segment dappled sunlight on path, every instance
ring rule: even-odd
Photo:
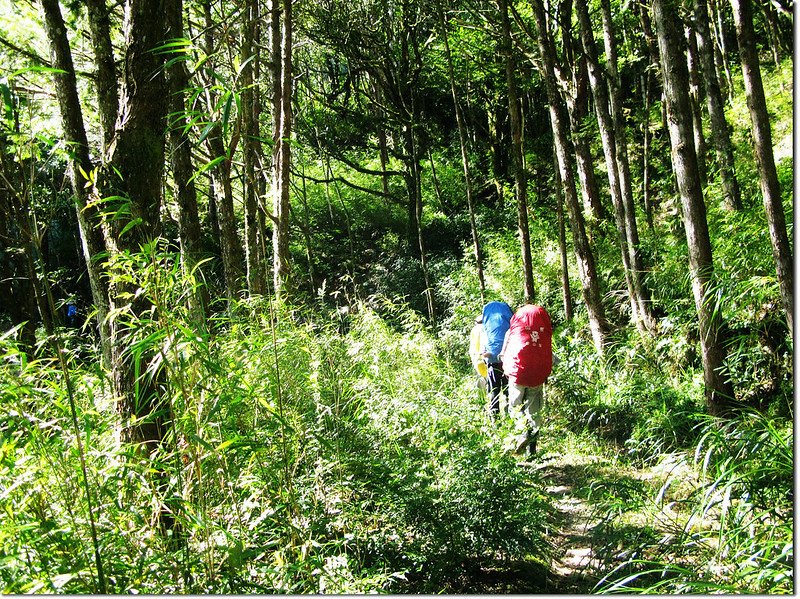
[[[553,549],[551,565],[553,588],[549,591],[560,593],[589,593],[599,579],[596,574],[600,565],[595,555],[592,530],[600,523],[589,501],[583,497],[589,484],[592,471],[604,459],[595,456],[563,455],[556,453],[546,453],[537,460],[527,465],[538,472],[546,486],[546,490],[552,499],[554,510],[552,526],[549,537]]]

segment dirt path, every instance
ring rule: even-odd
[[[546,485],[546,491],[552,497],[555,510],[553,526],[549,536],[553,551],[551,563],[551,592],[562,594],[583,594],[591,592],[598,579],[597,574],[599,564],[593,548],[593,530],[599,523],[591,503],[580,496],[580,491],[586,489],[586,466],[597,464],[602,458],[591,456],[564,455],[551,453],[543,456],[531,466],[538,471]]]

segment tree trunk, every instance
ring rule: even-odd
[[[164,54],[153,50],[164,43],[167,31],[163,13],[165,7],[161,2],[150,0],[129,0],[126,7],[125,40],[126,54],[121,114],[108,158],[108,175],[102,182],[104,196],[125,198],[109,205],[116,213],[103,229],[107,251],[113,256],[126,252],[136,253],[160,235],[167,105],[164,101],[168,94],[164,71]],[[161,444],[171,421],[170,411],[160,398],[158,375],[141,377],[159,350],[150,348],[135,356],[129,351],[133,336],[136,332],[136,319],[154,308],[146,296],[137,294],[126,280],[113,280],[110,289],[110,309],[129,311],[133,319],[131,325],[119,317],[111,320],[112,362],[112,381],[124,427],[122,436],[127,442],[141,443],[148,453]]]
[[[491,101],[487,111],[487,123],[489,132],[490,144],[490,152],[492,179],[495,188],[496,196],[496,205],[498,209],[503,207],[505,202],[505,191],[503,182],[504,164],[504,147],[501,130],[501,126],[502,118],[500,114],[500,108]]]
[[[410,159],[407,169],[406,182],[409,195],[409,203],[413,204],[417,235],[417,244],[425,287],[424,292],[428,314],[431,323],[435,323],[435,315],[433,301],[432,288],[429,276],[429,270],[422,226],[423,204],[421,185],[421,172],[418,140],[415,134],[415,127],[413,122],[405,127],[405,134],[406,152]],[[417,119],[416,102],[412,95],[412,118]],[[412,89],[411,94],[416,93]]]
[[[618,69],[617,48],[609,0],[601,0],[602,17],[610,97],[611,115],[614,128],[614,141],[616,148],[616,162],[618,166],[621,197],[624,210],[625,225],[631,269],[631,277],[642,329],[655,330],[656,324],[652,315],[649,290],[644,282],[645,268],[639,248],[640,244],[627,147],[627,135],[621,93],[621,81]]]
[[[713,43],[710,33],[707,0],[694,0],[694,18],[697,35],[698,52],[700,57],[705,85],[707,108],[709,114],[711,129],[711,137],[715,150],[725,199],[723,204],[730,210],[742,210],[741,195],[735,171],[733,152],[730,134],[730,128],[726,120],[724,108],[724,102],[720,87],[714,62]]]
[[[688,75],[684,51],[684,41],[677,18],[678,7],[674,0],[653,0],[652,7],[658,33],[658,41],[662,64],[662,73],[667,107],[673,163],[682,202],[695,306],[698,316],[706,399],[709,412],[714,415],[722,415],[729,407],[734,395],[730,382],[724,375],[725,350],[719,333],[721,322],[721,315],[708,300],[713,274],[713,262],[704,201],[697,168],[697,160],[693,144],[691,115],[688,94]]]
[[[715,62],[717,66],[718,79],[727,94],[729,101],[732,102],[734,98],[734,93],[732,76],[728,58],[730,55],[725,33],[724,22],[722,12],[722,8],[718,6],[717,0],[709,0],[709,6],[711,13],[712,32],[716,42],[714,45],[715,55]]]
[[[260,226],[258,205],[259,201],[259,175],[257,171],[261,168],[257,103],[258,87],[254,74],[257,69],[256,32],[258,25],[258,1],[248,0],[243,10],[241,57],[241,77],[242,87],[241,96],[240,127],[244,135],[242,142],[243,150],[244,175],[243,188],[245,215],[245,260],[247,284],[250,294],[264,295],[266,289],[264,280],[263,257],[258,244],[264,233],[259,230]]]
[[[526,303],[533,303],[535,296],[535,291],[533,278],[527,200],[527,176],[524,158],[522,134],[522,119],[515,79],[515,67],[512,48],[510,25],[506,0],[498,0],[498,4],[502,26],[503,44],[503,54],[505,58],[505,68],[511,126],[512,144],[512,157],[517,205],[518,228],[523,266],[524,298]]]
[[[382,190],[385,196],[389,197],[389,177],[387,171],[389,159],[388,147],[386,131],[384,127],[379,124],[377,133],[382,175],[381,176]],[[380,122],[384,117],[383,103],[380,85],[374,77],[369,77],[370,86],[373,96],[374,115]]]
[[[582,42],[587,64],[590,84],[595,98],[594,104],[605,158],[610,193],[614,211],[614,217],[619,241],[624,273],[631,310],[631,319],[639,329],[646,330],[645,320],[638,300],[632,272],[631,255],[629,248],[628,230],[626,226],[625,207],[622,197],[622,184],[619,177],[619,163],[617,159],[618,145],[615,140],[616,134],[612,117],[609,111],[610,101],[604,76],[603,77],[593,36],[593,30],[586,4],[578,1],[577,8]]]
[[[753,25],[751,0],[731,0],[737,32],[745,91],[753,128],[753,146],[760,177],[760,184],[770,235],[778,280],[790,335],[793,337],[793,264],[792,251],[787,232],[780,187],[775,166],[770,122],[763,88]]]
[[[651,95],[651,90],[652,76],[649,72],[645,72],[642,76],[643,82],[643,102],[644,106],[642,122],[641,121],[643,143],[642,154],[642,192],[646,221],[651,233],[654,229],[651,182],[651,169],[650,160],[652,135],[650,129]]]
[[[780,36],[773,8],[769,2],[764,2],[761,7],[764,17],[769,45],[776,69],[780,69],[781,55],[780,44],[779,42]]]
[[[689,97],[691,106],[694,135],[694,141],[697,157],[700,180],[703,188],[707,185],[706,144],[702,123],[702,95],[699,70],[700,66],[698,45],[694,25],[686,25],[684,29],[687,46],[687,67],[689,75],[690,89]]]
[[[587,308],[592,336],[598,353],[603,353],[610,328],[605,317],[596,269],[594,256],[586,236],[582,213],[575,186],[569,141],[567,118],[556,83],[554,61],[555,49],[546,27],[546,20],[542,0],[532,0],[537,25],[539,52],[544,70],[543,75],[549,103],[551,122],[558,160],[560,175],[562,181],[573,234],[573,240],[583,295]]]
[[[58,100],[65,139],[71,145],[73,157],[70,162],[70,175],[76,203],[76,209],[84,257],[86,263],[93,300],[97,313],[98,328],[104,362],[107,367],[111,367],[111,333],[107,317],[109,310],[108,287],[97,257],[106,250],[100,228],[100,217],[97,208],[89,203],[89,191],[84,173],[88,175],[93,172],[94,166],[89,155],[89,150],[77,88],[77,83],[66,30],[57,0],[42,0],[45,28],[49,41],[52,66],[60,71],[54,73],[55,89]]]
[[[434,189],[436,199],[443,213],[448,217],[452,216],[453,210],[447,199],[444,198],[436,171],[435,161],[434,161],[431,147],[428,144],[427,149],[427,156],[431,171],[431,179]]]
[[[201,231],[197,203],[197,195],[193,178],[194,172],[191,153],[191,141],[185,133],[187,122],[184,96],[189,85],[189,75],[184,61],[175,59],[166,71],[169,90],[170,108],[173,120],[169,127],[170,157],[173,177],[176,189],[175,195],[179,206],[178,222],[182,264],[185,275],[190,275],[196,268],[201,256]],[[169,39],[183,38],[183,0],[173,0],[164,4]],[[196,322],[200,323],[204,322],[209,300],[207,288],[200,286],[192,299],[192,309]]]
[[[308,266],[308,273],[311,295],[315,295],[317,290],[315,270],[314,267],[312,237],[312,226],[308,206],[305,170],[305,164],[301,164],[301,191],[300,196],[303,206],[303,222],[301,229],[305,243],[306,255]]]
[[[107,149],[113,137],[118,114],[119,104],[118,84],[113,49],[110,32],[110,25],[109,10],[104,0],[86,0],[89,24],[97,69],[96,86],[101,126],[103,134],[103,148]]]
[[[565,313],[565,320],[569,322],[573,321],[573,313],[571,291],[569,282],[568,259],[566,239],[565,222],[563,206],[564,202],[562,190],[562,183],[560,179],[559,172],[558,158],[555,149],[553,155],[554,169],[555,191],[559,238],[559,249],[561,269],[562,294]]]
[[[273,0],[272,23],[274,76],[278,80],[273,88],[274,143],[273,154],[273,203],[274,207],[273,262],[274,291],[278,297],[285,296],[289,279],[290,266],[289,255],[289,224],[290,160],[291,156],[290,141],[292,126],[292,109],[291,105],[292,81],[292,0],[281,0],[280,9],[277,5],[280,0]]]
[[[242,287],[243,271],[242,244],[238,234],[233,203],[233,192],[231,182],[231,164],[233,156],[233,148],[226,150],[220,125],[213,128],[206,138],[206,144],[212,160],[221,157],[226,158],[210,170],[211,183],[209,192],[214,194],[213,203],[215,207],[220,234],[220,242],[227,300],[231,302],[237,298]],[[209,57],[215,53],[212,34],[214,24],[211,13],[211,0],[204,0],[203,5],[206,35],[204,39],[205,51]],[[205,94],[207,109],[211,118],[220,118],[215,106],[216,98],[210,81],[213,68],[210,64],[206,69],[207,78],[205,88]]]
[[[577,167],[585,213],[591,217],[591,222],[599,223],[607,218],[601,201],[599,189],[594,170],[594,163],[589,136],[584,130],[585,120],[588,115],[589,106],[588,79],[588,69],[585,57],[581,52],[577,57],[572,42],[572,0],[562,0],[558,13],[566,18],[561,18],[562,38],[564,47],[565,61],[570,63],[570,83],[571,93],[564,94],[566,99],[572,136],[575,147]],[[591,239],[591,227],[589,227],[589,234]]]

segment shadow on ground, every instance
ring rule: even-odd
[[[467,564],[459,576],[447,582],[440,592],[448,594],[588,594],[594,586],[596,579],[584,576],[578,572],[573,572],[568,575],[562,575],[551,570],[547,565],[531,559],[479,564]]]

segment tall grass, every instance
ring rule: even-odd
[[[695,452],[695,462],[702,475],[701,483],[685,502],[684,525],[666,545],[651,548],[661,559],[631,560],[622,564],[598,585],[603,592],[646,593],[716,593],[720,592],[774,594],[794,593],[793,515],[793,438],[791,422],[766,416],[758,412],[746,410],[736,419],[722,423],[709,418]],[[668,480],[668,485],[678,481]]]
[[[141,366],[141,376],[159,374],[161,399],[175,414],[163,444],[147,458],[120,440],[120,421],[104,374],[91,357],[83,363],[74,355],[67,367],[74,383],[76,414],[85,449],[87,476],[96,505],[97,535],[109,593],[272,593],[410,591],[430,592],[446,589],[472,562],[495,563],[545,551],[545,504],[541,485],[503,452],[463,372],[438,355],[435,338],[407,307],[383,301],[377,311],[361,304],[344,324],[338,313],[319,308],[312,312],[258,298],[235,304],[230,312],[199,324],[190,307],[195,282],[182,275],[178,258],[155,245],[117,265],[117,270],[157,307],[143,318],[130,317],[131,351],[152,358]],[[0,586],[4,592],[94,592],[92,544],[87,525],[88,509],[80,487],[80,457],[76,453],[63,372],[47,360],[29,361],[7,333],[0,341],[0,391],[5,409],[0,417],[0,490],[4,515],[0,529]],[[165,535],[158,518],[165,505],[175,519],[176,526]]]

